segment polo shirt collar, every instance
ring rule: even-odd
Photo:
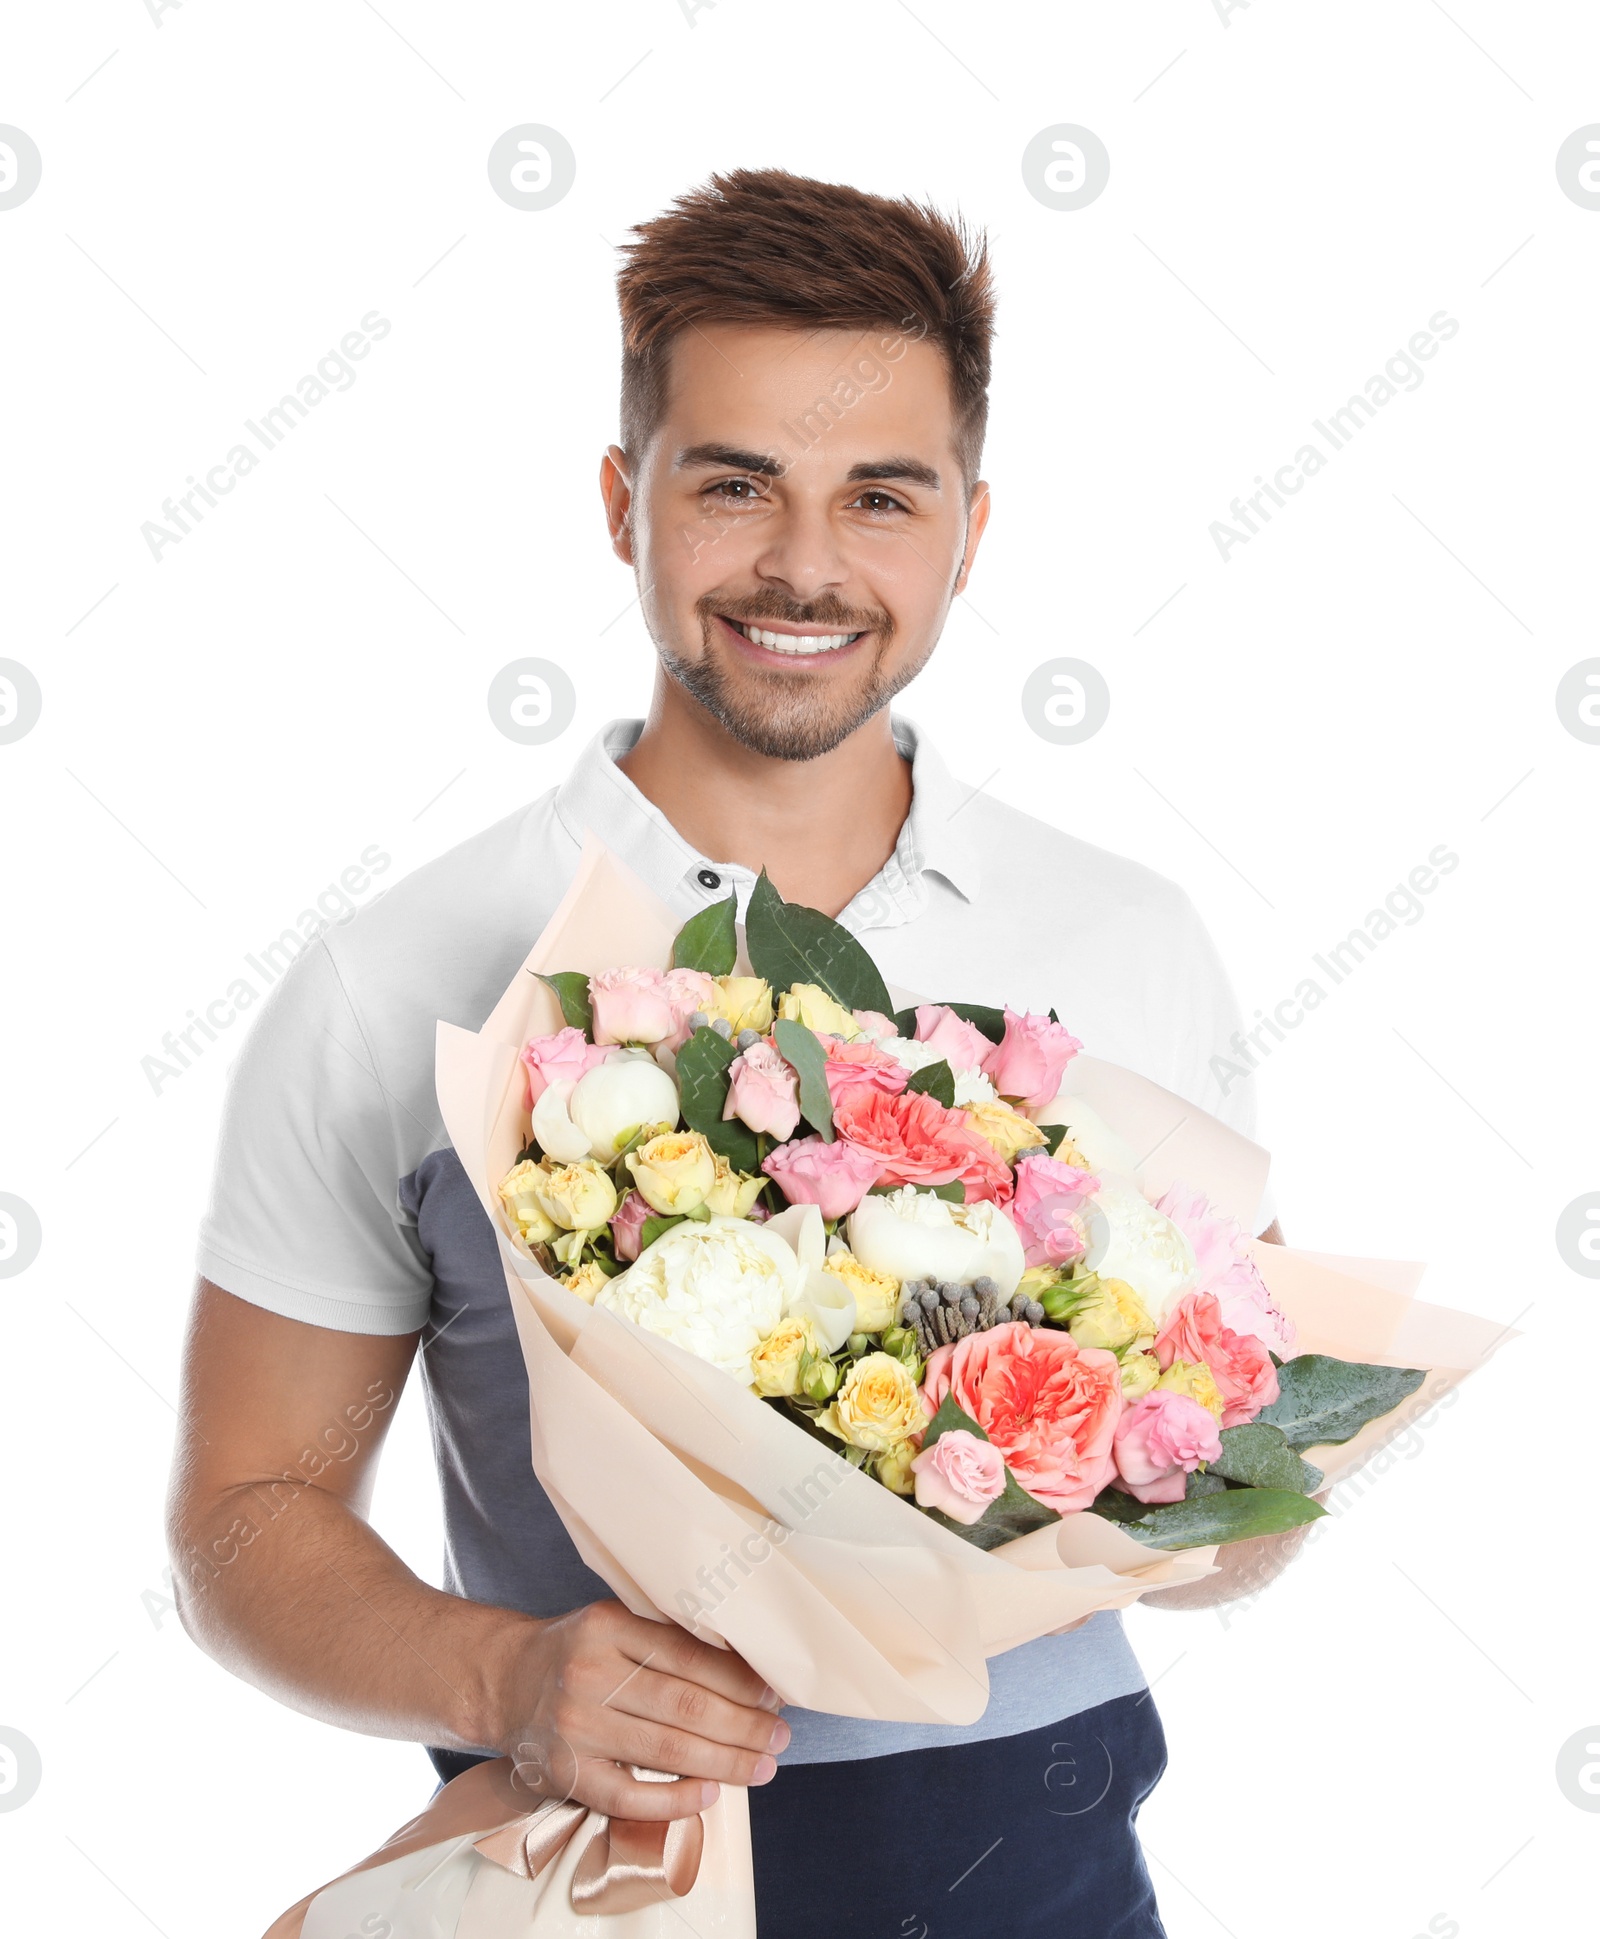
[[[576,844],[591,832],[674,909],[697,909],[725,882],[739,891],[741,907],[755,878],[748,869],[699,854],[629,779],[616,762],[638,742],[644,722],[622,718],[606,724],[583,751],[568,778],[557,788],[554,811]],[[978,791],[954,779],[921,731],[898,716],[891,721],[897,748],[912,762],[913,802],[891,857],[840,918],[849,925],[853,914],[863,927],[910,919],[926,905],[925,873],[937,874],[969,902],[979,893],[981,858],[974,825],[962,817]],[[698,879],[707,873],[720,878],[715,888]]]

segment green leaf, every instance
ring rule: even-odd
[[[551,974],[538,973],[540,977],[557,995],[566,1025],[580,1029],[592,1041],[593,1021],[589,997],[588,976],[577,972],[560,972]]]
[[[922,1446],[923,1451],[930,1449],[944,1433],[957,1429],[963,1429],[982,1442],[990,1439],[977,1422],[961,1408],[951,1395],[947,1394],[925,1431]]]
[[[780,994],[796,983],[814,983],[847,1008],[865,1008],[887,1013],[891,1002],[879,971],[860,942],[832,918],[800,904],[784,902],[763,869],[752,894],[746,915],[746,945],[753,968]]]
[[[1224,1430],[1219,1437],[1223,1454],[1208,1464],[1209,1473],[1256,1489],[1287,1489],[1309,1495],[1321,1484],[1322,1473],[1291,1450],[1281,1428],[1260,1420]]]
[[[1069,1126],[1049,1124],[1037,1127],[1046,1140],[1050,1156],[1054,1157],[1064,1140],[1070,1136]]]
[[[914,1073],[906,1086],[907,1092],[928,1094],[946,1108],[953,1108],[955,1099],[954,1074],[947,1060],[942,1059]]]
[[[737,895],[732,893],[726,900],[713,904],[697,913],[679,931],[673,946],[672,967],[693,969],[717,976],[730,975],[734,969],[737,957],[737,936],[736,931]]]
[[[1195,1499],[1205,1495],[1226,1492],[1229,1484],[1218,1474],[1197,1469],[1187,1475],[1185,1493],[1186,1499]]]
[[[759,1173],[760,1151],[755,1134],[739,1120],[722,1118],[728,1090],[728,1070],[738,1053],[731,1043],[706,1026],[695,1031],[676,1054],[681,1114],[688,1127],[703,1134],[714,1151],[721,1153],[736,1170],[751,1174]]]
[[[1092,1510],[1115,1522],[1137,1540],[1153,1547],[1173,1549],[1226,1543],[1281,1532],[1321,1518],[1327,1511],[1297,1491],[1244,1487],[1209,1493],[1168,1505],[1145,1505],[1125,1496],[1113,1501],[1116,1491],[1107,1490],[1092,1505]]]
[[[963,1020],[972,1024],[992,1042],[998,1044],[1004,1037],[1005,1023],[1003,1010],[989,1006],[956,1002],[950,1002],[938,1007],[947,1008]],[[916,1007],[911,1007],[895,1013],[894,1019],[898,1033],[908,1039],[915,1038],[916,1022]]]
[[[1019,1485],[1008,1469],[1005,1489],[975,1524],[962,1524],[936,1510],[925,1512],[955,1535],[981,1549],[991,1550],[1039,1528],[1056,1523],[1060,1518],[1057,1512],[1038,1501]]]
[[[1346,1442],[1369,1421],[1388,1413],[1422,1384],[1425,1370],[1397,1368],[1346,1361],[1314,1353],[1291,1358],[1279,1370],[1280,1398],[1262,1411],[1257,1420],[1282,1428],[1290,1448]]]
[[[826,1079],[826,1052],[817,1034],[799,1021],[780,1019],[774,1024],[773,1032],[776,1049],[797,1073],[799,1104],[803,1116],[826,1142],[835,1142],[835,1134],[830,1095]]]

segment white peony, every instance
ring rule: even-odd
[[[1062,1093],[1039,1112],[1030,1114],[1041,1125],[1067,1125],[1073,1143],[1084,1159],[1088,1169],[1099,1174],[1120,1174],[1132,1179],[1138,1170],[1135,1155],[1124,1139],[1082,1098]]]
[[[615,1159],[620,1142],[642,1125],[677,1125],[680,1098],[674,1081],[646,1049],[619,1050],[575,1082],[561,1079],[548,1084],[533,1110],[532,1131],[541,1149],[564,1164],[591,1158],[608,1165]]]
[[[1196,1262],[1190,1243],[1181,1229],[1145,1199],[1130,1177],[1102,1176],[1093,1198],[1086,1208],[1089,1242],[1084,1264],[1104,1279],[1118,1279],[1132,1288],[1159,1324],[1194,1276]]]
[[[867,1195],[848,1217],[848,1237],[851,1253],[867,1267],[901,1280],[928,1279],[966,1283],[984,1275],[994,1279],[1004,1300],[1014,1293],[1025,1268],[1022,1243],[1008,1216],[991,1202],[955,1203],[907,1185],[889,1193]]]
[[[878,1047],[913,1075],[925,1068],[945,1060],[942,1054],[932,1046],[915,1039],[893,1036],[878,1040]],[[980,1068],[953,1070],[955,1104],[962,1107],[994,1099],[997,1095],[993,1083]]]

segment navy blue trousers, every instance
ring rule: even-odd
[[[853,1761],[780,1766],[774,1780],[749,1792],[759,1939],[814,1939],[819,1929],[844,1939],[1165,1939],[1135,1828],[1136,1812],[1166,1769],[1166,1742],[1153,1700],[1146,1692],[1117,1698],[1041,1729],[998,1739]],[[443,1779],[478,1760],[453,1753],[430,1752]]]

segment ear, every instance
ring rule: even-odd
[[[619,446],[611,445],[607,450],[600,467],[600,485],[612,549],[623,562],[631,566],[635,563],[630,518],[632,491],[626,456]]]
[[[982,537],[987,525],[991,507],[990,489],[985,481],[980,480],[974,484],[968,509],[966,538],[961,566],[954,587],[956,596],[963,592],[970,576]]]

